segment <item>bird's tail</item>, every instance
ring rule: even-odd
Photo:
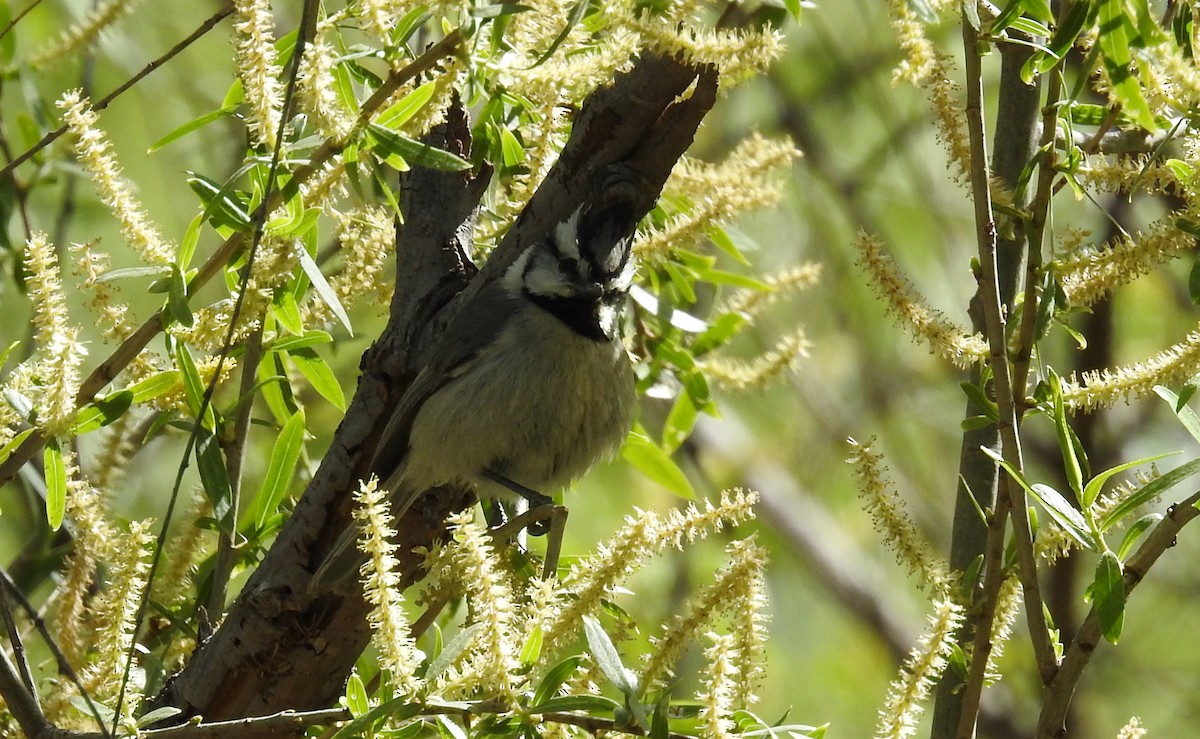
[[[312,596],[328,592],[348,594],[358,587],[361,576],[361,569],[367,558],[358,546],[362,530],[357,521],[353,521],[340,535],[309,582],[308,591]],[[393,521],[398,520],[424,491],[419,489],[415,490],[403,484],[402,473],[399,469],[383,485],[393,492],[389,499],[390,514]]]

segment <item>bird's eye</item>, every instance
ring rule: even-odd
[[[559,261],[559,267],[562,272],[575,277],[578,273],[578,260],[574,258],[561,258]]]

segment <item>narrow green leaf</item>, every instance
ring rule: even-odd
[[[300,265],[320,298],[327,305],[349,333],[353,336],[353,330],[349,317],[333,289],[324,276],[316,263],[306,249],[297,249]]]
[[[695,493],[686,476],[665,451],[656,444],[639,424],[627,437],[621,453],[623,458],[648,478],[659,484],[677,496],[690,500],[695,500]]]
[[[79,409],[76,414],[74,426],[72,432],[75,436],[81,435],[108,425],[122,416],[132,405],[134,394],[128,390],[119,390],[97,399]]]
[[[213,517],[221,531],[229,534],[233,533],[234,523],[231,519],[232,510],[232,489],[228,475],[228,471],[216,437],[209,430],[202,428],[197,431],[196,453],[197,467],[206,496],[212,506]]]
[[[0,465],[10,457],[33,432],[34,428],[27,428],[19,433],[0,449]]]
[[[375,120],[375,124],[384,128],[398,131],[423,107],[430,101],[436,89],[436,82],[430,81],[421,85],[390,106],[379,114]]]
[[[235,108],[227,108],[223,107],[198,117],[178,127],[161,138],[149,147],[147,153],[152,154],[178,139],[209,124],[228,116],[235,112]]]
[[[514,167],[524,161],[526,157],[524,148],[516,136],[507,126],[496,125],[500,142],[503,166],[507,168]]]
[[[1090,507],[1102,490],[1105,483],[1114,475],[1143,464],[1151,463],[1177,453],[1172,452],[1136,460],[1113,467],[1098,474],[1089,481],[1084,490],[1082,501],[1084,507]]]
[[[126,279],[150,277],[157,278],[169,277],[172,272],[172,265],[154,265],[152,266],[145,266],[115,269],[107,271],[96,279],[95,283],[103,283]]]
[[[597,619],[589,615],[583,617],[584,630],[590,653],[603,674],[624,696],[632,698],[638,694],[637,677],[623,665],[618,652],[615,646]]]
[[[480,631],[485,627],[482,623],[475,623],[459,631],[428,664],[424,678],[426,682],[430,682],[441,676],[471,645]]]
[[[205,208],[205,216],[211,220],[216,227],[227,227],[236,230],[244,230],[249,227],[250,217],[244,204],[237,199],[231,189],[221,185],[209,178],[192,171],[187,171],[187,182],[200,199]]]
[[[46,505],[47,519],[51,529],[57,531],[62,525],[65,513],[67,488],[67,476],[65,462],[57,439],[48,439],[43,450],[43,460],[46,489]]]
[[[172,271],[169,282],[167,306],[168,304],[168,314],[174,322],[186,327],[192,326],[194,322],[193,316],[188,304],[187,283],[181,270],[176,265],[172,265]]]
[[[1018,471],[996,451],[981,445],[980,450],[987,456],[993,459],[1015,481],[1029,494],[1034,497],[1069,536],[1085,549],[1097,551],[1103,548],[1092,542],[1092,535],[1087,523],[1080,512],[1073,507],[1060,493],[1047,485],[1041,484],[1030,485]]]
[[[521,664],[527,667],[531,667],[536,663],[541,653],[544,635],[540,626],[531,630],[522,646],[521,652],[519,658]]]
[[[586,662],[586,658],[582,655],[571,655],[553,666],[544,676],[536,688],[532,700],[532,706],[538,707],[555,697],[558,691],[565,682],[580,666]]]
[[[1091,598],[1096,611],[1098,622],[1105,639],[1114,645],[1118,643],[1122,630],[1126,599],[1126,594],[1121,563],[1112,552],[1105,552],[1101,555],[1090,591]]]
[[[176,366],[180,372],[183,380],[185,395],[191,413],[194,418],[199,416],[205,393],[205,387],[189,351],[183,341],[175,341],[174,346],[174,355]],[[215,415],[210,404],[205,413],[202,425],[211,430],[215,428]]]
[[[300,335],[304,334],[303,320],[294,293],[289,290],[276,290],[272,298],[271,315],[283,329],[294,335]]]
[[[371,736],[370,731],[378,722],[386,718],[398,723],[405,721],[419,714],[423,708],[422,704],[413,701],[410,696],[403,696],[384,702],[341,726],[331,739],[347,739]]]
[[[695,425],[698,415],[697,409],[687,394],[678,394],[663,425],[663,449],[668,454],[673,454],[690,435]]]
[[[144,728],[156,723],[173,717],[182,713],[182,709],[172,706],[163,706],[148,712],[137,719],[137,727]]]
[[[285,336],[272,343],[269,347],[269,351],[282,352],[287,352],[295,349],[331,343],[333,338],[328,332],[317,330],[309,330],[300,335],[292,336]]]
[[[1153,388],[1154,392],[1167,402],[1182,425],[1196,441],[1200,443],[1200,416],[1184,402],[1181,402],[1180,395],[1170,389],[1160,385]],[[1197,270],[1193,268],[1193,275]]]
[[[596,695],[580,695],[578,696],[562,696],[549,699],[530,708],[530,712],[543,714],[576,711],[581,711],[591,714],[603,715],[614,712],[622,708],[621,704],[607,697]]]
[[[440,171],[460,171],[472,168],[471,163],[447,151],[426,144],[376,124],[371,124],[367,130],[376,150],[385,155],[395,154],[402,157],[405,162]]]
[[[266,473],[256,500],[257,514],[255,518],[257,527],[262,528],[269,514],[276,512],[288,488],[302,450],[305,432],[305,417],[303,409],[295,413],[284,426],[274,444]]]
[[[532,66],[538,67],[550,58],[566,40],[574,27],[580,23],[585,16],[591,0],[577,0],[569,11],[565,26],[555,38],[547,49]]]
[[[1143,516],[1129,526],[1123,537],[1117,552],[1117,558],[1124,562],[1143,533],[1163,519],[1163,515],[1159,513],[1151,513]]]
[[[1066,408],[1063,398],[1061,379],[1051,370],[1048,380],[1052,395],[1053,409],[1053,417],[1061,455],[1063,460],[1065,473],[1071,489],[1079,499],[1083,500],[1083,474],[1079,451],[1074,433],[1070,427],[1066,415]]]
[[[345,398],[337,378],[327,364],[310,348],[301,348],[287,353],[291,360],[319,394],[333,405],[340,410],[345,410]]]
[[[137,383],[127,388],[132,395],[132,403],[142,403],[157,397],[171,389],[180,381],[182,374],[179,370],[167,370],[156,373]]]
[[[1078,510],[1068,501],[1066,497],[1050,486],[1040,483],[1034,483],[1028,489],[1030,493],[1042,506],[1056,523],[1072,538],[1083,547],[1094,551],[1099,548],[1093,537],[1086,521]]]
[[[1105,531],[1113,525],[1142,505],[1151,501],[1164,494],[1167,490],[1186,479],[1200,472],[1200,459],[1195,459],[1159,476],[1138,490],[1111,510],[1100,523],[1101,530]]]

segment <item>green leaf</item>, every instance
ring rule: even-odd
[[[425,682],[430,682],[441,676],[471,645],[480,631],[485,627],[482,623],[475,623],[459,631],[429,663],[424,676]]]
[[[303,410],[298,410],[285,424],[274,444],[266,473],[256,499],[257,514],[255,520],[258,528],[262,528],[269,514],[276,512],[288,488],[302,450],[305,432],[305,416]]]
[[[232,490],[227,468],[216,437],[206,428],[197,429],[196,453],[197,467],[206,496],[212,506],[213,516],[222,532],[233,534],[234,524],[231,517],[232,511]]]
[[[304,334],[303,320],[294,293],[289,290],[276,290],[272,298],[271,315],[283,329],[294,335],[300,335]]]
[[[369,732],[374,725],[384,718],[389,718],[395,723],[399,723],[418,715],[422,709],[422,705],[412,701],[408,696],[404,696],[382,703],[340,727],[331,739],[346,739],[370,736]]]
[[[532,700],[532,706],[537,707],[554,698],[558,691],[570,676],[575,673],[578,668],[587,661],[584,655],[571,655],[558,663],[548,670],[536,688]]]
[[[157,397],[170,390],[180,381],[182,374],[179,370],[166,370],[154,374],[126,389],[132,394],[132,403],[142,403]]]
[[[1036,483],[1028,487],[1030,493],[1050,515],[1052,519],[1078,543],[1083,547],[1094,551],[1100,548],[1094,540],[1088,524],[1081,514],[1070,502],[1066,497],[1050,486],[1040,483]]]
[[[665,453],[673,454],[690,435],[695,425],[698,415],[697,409],[687,394],[678,394],[663,425],[663,448]]]
[[[1101,556],[1095,573],[1095,577],[1090,589],[1090,593],[1100,627],[1105,639],[1114,645],[1118,643],[1122,630],[1126,599],[1126,593],[1121,563],[1112,552],[1104,552]]]
[[[1088,24],[1095,10],[1095,4],[1091,2],[1076,2],[1071,8],[1068,15],[1058,27],[1045,48],[1041,51],[1032,55],[1021,70],[1021,78],[1028,84],[1032,82],[1033,78],[1056,67],[1074,45],[1079,35]]]
[[[519,658],[521,664],[527,667],[533,666],[537,661],[541,653],[543,642],[543,631],[539,625],[531,630],[522,646],[521,652]]]
[[[46,489],[46,510],[48,523],[52,530],[57,531],[62,525],[65,513],[67,488],[67,473],[64,459],[57,439],[49,439],[46,443],[43,450],[43,460]]]
[[[186,399],[192,416],[198,418],[206,391],[204,384],[192,359],[191,355],[184,342],[177,340],[174,344],[174,357],[176,365],[182,376]],[[210,403],[206,409],[202,425],[210,431],[216,427],[214,412]]]
[[[629,434],[622,449],[622,457],[648,478],[661,485],[677,496],[690,500],[695,500],[695,493],[686,476],[665,451],[656,444],[639,424]]]
[[[990,457],[1032,496],[1033,496],[1068,535],[1083,548],[1099,552],[1103,547],[1094,542],[1090,528],[1080,512],[1072,506],[1062,494],[1047,485],[1041,484],[1030,485],[1018,471],[996,451],[981,445],[980,450],[986,455]]]
[[[1163,515],[1159,513],[1150,513],[1141,517],[1131,525],[1125,533],[1117,553],[1118,559],[1125,561],[1132,549],[1134,545],[1145,531],[1163,519]]]
[[[317,294],[326,304],[350,334],[353,335],[353,329],[349,317],[333,289],[324,276],[316,263],[306,249],[301,248],[297,250],[300,264],[305,274],[308,278]]]
[[[1100,523],[1101,530],[1105,531],[1125,516],[1131,513],[1139,507],[1164,494],[1167,490],[1186,479],[1200,472],[1200,459],[1195,459],[1159,476],[1138,490],[1111,510]]]
[[[163,706],[148,712],[137,719],[137,727],[144,728],[156,723],[173,717],[182,713],[182,709],[172,706]]]
[[[106,426],[119,418],[129,409],[133,402],[134,394],[128,390],[121,390],[109,394],[101,398],[97,398],[77,411],[72,432],[75,437]]]
[[[345,694],[347,707],[353,717],[358,718],[370,712],[370,704],[364,683],[356,672],[352,672],[347,682]]]
[[[638,681],[636,675],[623,665],[618,652],[615,646],[597,619],[587,614],[583,619],[584,630],[590,653],[603,674],[625,696],[631,698],[638,694]]]
[[[546,700],[531,707],[529,712],[542,714],[575,711],[580,711],[590,714],[602,715],[614,712],[622,708],[621,704],[607,697],[596,695],[581,695],[579,696],[562,696]]]
[[[566,40],[570,34],[571,30],[583,20],[590,4],[590,0],[577,0],[569,11],[564,28],[555,38],[547,49],[537,60],[533,65],[535,67],[539,66],[549,59]]]
[[[95,280],[94,284],[106,283],[124,279],[141,278],[145,277],[162,278],[170,276],[173,270],[173,265],[155,265],[151,266],[145,266],[122,268],[107,271]]]
[[[19,433],[0,449],[0,465],[10,457],[33,432],[34,428],[27,428]]]
[[[345,410],[345,398],[337,378],[327,364],[310,348],[300,348],[287,353],[298,369],[320,395],[340,410]]]
[[[1082,503],[1085,508],[1089,508],[1099,495],[1105,483],[1114,475],[1140,465],[1150,463],[1171,456],[1176,453],[1166,453],[1136,460],[1113,467],[1098,474],[1089,481],[1085,487],[1082,499]]]
[[[1063,400],[1061,379],[1051,370],[1048,380],[1052,395],[1053,409],[1053,418],[1066,476],[1071,489],[1079,499],[1083,501],[1083,472],[1080,460],[1083,451],[1079,446],[1077,438],[1067,421],[1065,404]]]
[[[168,309],[167,313],[174,322],[186,327],[192,326],[194,322],[193,316],[188,303],[187,282],[181,270],[176,265],[172,265],[171,275],[169,281],[167,305]]]
[[[217,228],[226,227],[243,232],[249,227],[250,217],[245,206],[234,194],[231,188],[223,187],[218,183],[209,178],[192,171],[187,171],[187,181],[192,190],[197,194],[205,208],[205,215]]]
[[[1137,79],[1131,71],[1132,55],[1130,49],[1136,31],[1130,18],[1125,12],[1123,0],[1100,0],[1098,7],[1099,32],[1098,39],[1102,60],[1111,80],[1111,93],[1121,104],[1124,110],[1137,123],[1148,131],[1158,130],[1158,124],[1144,97]]]
[[[375,125],[385,128],[398,131],[423,107],[430,101],[436,89],[436,83],[431,81],[423,84],[412,91],[380,113],[374,121]]]
[[[211,123],[233,114],[237,106],[233,107],[223,107],[200,116],[180,126],[161,138],[149,147],[147,153],[152,154],[178,139]]]
[[[1154,386],[1153,391],[1167,402],[1182,425],[1196,441],[1200,443],[1200,416],[1186,404],[1186,400],[1172,390],[1163,386]],[[1192,269],[1194,275],[1196,270]]]
[[[525,160],[526,156],[524,148],[514,133],[506,126],[496,124],[499,139],[503,166],[507,168],[515,167]]]
[[[368,137],[372,148],[385,157],[398,156],[404,162],[442,171],[461,171],[471,168],[471,163],[449,152],[408,137],[376,124],[371,124],[368,129]],[[406,167],[395,167],[403,172]]]
[[[309,330],[300,335],[292,336],[285,336],[272,343],[269,347],[269,351],[282,352],[287,352],[295,349],[331,343],[333,338],[328,332],[317,330]]]

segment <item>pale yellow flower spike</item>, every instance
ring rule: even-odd
[[[929,617],[930,629],[922,635],[903,665],[899,676],[891,683],[884,708],[880,710],[880,719],[876,735],[880,739],[904,739],[915,735],[919,718],[932,688],[946,667],[954,642],[954,634],[963,620],[963,608],[947,598],[933,602],[934,610]]]
[[[927,342],[934,353],[952,362],[961,368],[966,368],[987,358],[989,351],[986,341],[980,334],[971,335],[945,318],[943,314],[925,305],[907,280],[899,272],[891,258],[883,251],[882,244],[872,235],[861,231],[855,245],[860,253],[859,263],[872,278],[871,282],[891,313],[917,337]]]
[[[454,540],[446,548],[458,581],[470,604],[470,622],[479,627],[465,663],[458,672],[448,671],[448,678],[438,686],[451,695],[460,690],[465,698],[482,686],[486,686],[487,697],[503,701],[509,705],[515,704],[520,670],[519,641],[515,631],[516,612],[514,594],[505,572],[497,566],[497,560],[485,528],[474,521],[473,513],[466,511],[451,517],[448,522]]]
[[[1200,372],[1200,327],[1196,328],[1182,341],[1146,360],[1127,367],[1089,371],[1078,374],[1074,373],[1063,382],[1063,400],[1071,409],[1089,412],[1095,409],[1110,406],[1119,401],[1144,396],[1151,392],[1155,385],[1175,386],[1183,384]]]
[[[54,248],[42,233],[35,233],[26,244],[25,266],[29,274],[28,288],[34,311],[32,321],[36,330],[35,340],[39,358],[37,371],[40,377],[35,400],[39,401],[37,421],[50,437],[60,438],[69,436],[74,424],[77,395],[81,381],[80,368],[86,352],[78,340],[78,328],[70,326],[57,258]]]
[[[81,664],[90,641],[85,635],[94,626],[86,607],[97,565],[114,557],[118,538],[112,526],[108,502],[102,494],[81,477],[73,451],[65,451],[63,456],[67,474],[68,488],[66,517],[74,527],[74,549],[67,561],[54,597],[55,605],[52,627],[58,637],[58,642],[72,664]]]
[[[101,704],[113,705],[121,687],[123,667],[133,644],[137,613],[149,570],[150,549],[154,540],[149,521],[134,521],[122,536],[122,545],[109,569],[109,581],[95,606],[95,623],[101,626],[91,637],[95,653],[90,663],[80,674],[81,681],[91,697]],[[130,681],[125,692],[123,726],[134,725],[132,710],[140,703],[142,686],[136,681]]]
[[[634,249],[644,258],[661,259],[673,249],[685,249],[706,235],[713,227],[730,221],[739,214],[772,206],[782,197],[783,174],[800,153],[789,140],[770,140],[756,133],[746,138],[719,164],[711,164],[684,157],[675,167],[664,189],[669,194],[684,194],[695,202],[691,209],[673,216],[662,228],[639,233]]]
[[[275,145],[281,119],[283,90],[274,42],[274,23],[269,0],[234,0],[235,14],[235,51],[238,68],[244,91],[244,98],[249,106],[248,125],[256,145],[269,149]]]
[[[368,557],[361,569],[364,595],[371,608],[369,619],[372,642],[379,652],[382,666],[390,672],[392,684],[399,694],[413,694],[422,684],[415,674],[423,658],[413,641],[403,606],[403,599],[395,553],[396,546],[389,540],[395,534],[386,490],[379,488],[377,477],[373,476],[355,491],[356,506],[353,515],[360,527],[358,546]]]
[[[721,312],[735,312],[753,316],[761,315],[767,308],[773,305],[786,295],[804,290],[816,284],[820,278],[822,268],[820,264],[810,262],[787,267],[762,279],[763,283],[767,286],[768,290],[744,290],[728,298]]]
[[[110,265],[109,255],[97,249],[95,241],[86,243],[71,243],[70,250],[76,256],[77,273],[82,277],[81,288],[90,294],[87,304],[90,311],[97,319],[97,325],[106,339],[113,341],[121,341],[128,337],[135,329],[129,319],[129,306],[115,299],[116,289],[112,283],[101,279],[108,270]]]
[[[791,334],[782,338],[773,348],[747,362],[717,355],[711,355],[698,359],[697,363],[709,378],[719,386],[742,391],[761,387],[794,370],[799,362],[808,355],[810,345],[802,329],[798,329]]]
[[[852,465],[866,513],[872,517],[876,529],[882,536],[885,545],[896,554],[898,562],[917,575],[922,585],[929,584],[937,595],[949,593],[954,583],[948,563],[936,554],[932,546],[922,538],[904,510],[904,501],[892,490],[884,475],[886,469],[882,463],[882,456],[871,449],[872,439],[863,445],[850,438],[851,455],[847,461]]]
[[[174,261],[175,245],[163,239],[155,225],[143,211],[130,185],[124,178],[106,137],[98,126],[98,117],[87,98],[82,97],[79,90],[66,91],[57,104],[64,112],[64,121],[75,140],[75,150],[80,163],[89,174],[100,198],[118,220],[123,238],[136,251],[143,262],[149,265],[168,265]]]
[[[700,704],[699,717],[701,724],[700,736],[706,739],[732,739],[734,726],[731,716],[734,706],[734,694],[739,677],[737,666],[738,660],[737,649],[730,635],[709,634],[713,644],[705,652],[704,685],[697,699]]]
[[[690,642],[698,636],[702,629],[711,629],[713,620],[721,613],[731,613],[734,626],[732,637],[738,653],[738,673],[743,677],[737,686],[736,706],[744,708],[757,699],[753,694],[764,673],[763,665],[766,639],[765,624],[766,600],[762,573],[767,553],[751,541],[739,540],[730,544],[727,550],[731,556],[731,562],[717,574],[714,583],[702,589],[687,605],[686,610],[665,627],[661,636],[651,639],[654,650],[644,661],[641,680],[644,686],[666,682],[674,665]]]
[[[1078,254],[1060,259],[1055,266],[1061,276],[1061,284],[1072,305],[1082,307],[1094,304],[1116,288],[1152,271],[1155,267],[1192,248],[1195,243],[1195,237],[1179,229],[1175,224],[1179,214],[1152,223],[1148,231],[1139,233],[1133,238],[1123,235],[1097,249],[1087,249]]]
[[[104,0],[93,5],[83,20],[67,28],[56,41],[36,52],[28,59],[27,64],[34,69],[63,60],[84,49],[96,39],[102,31],[128,14],[140,0]]]

